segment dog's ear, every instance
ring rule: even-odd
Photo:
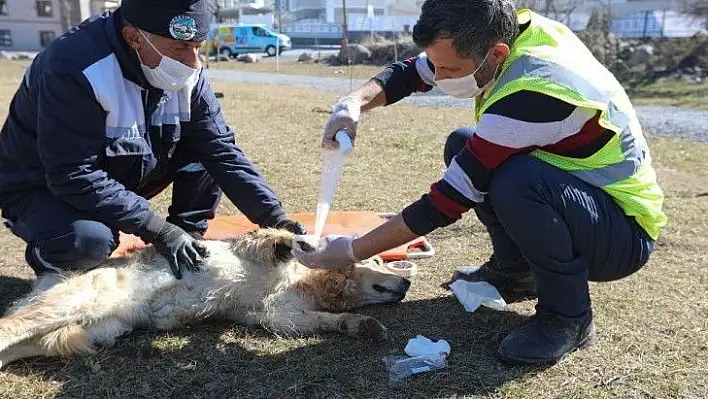
[[[317,249],[305,240],[294,240],[289,242],[287,241],[280,241],[276,243],[275,252],[276,259],[281,262],[289,260],[293,258],[291,251],[293,245],[297,246],[299,250],[306,252],[311,252]]]
[[[293,257],[291,252],[292,248],[291,244],[287,242],[280,241],[275,243],[275,249],[274,251],[275,257],[278,262],[284,262],[289,261]]]
[[[299,247],[298,249],[304,252],[312,252],[316,250],[317,249],[308,242],[303,240],[298,240],[295,245],[298,245]]]

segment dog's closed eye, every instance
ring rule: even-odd
[[[394,290],[388,288],[378,284],[373,284],[372,288],[376,291],[382,293],[390,293],[397,294],[398,292]]]

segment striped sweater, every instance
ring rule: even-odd
[[[484,201],[494,170],[510,157],[517,154],[524,154],[540,148],[559,155],[581,158],[588,157],[604,146],[614,134],[598,124],[599,114],[593,109],[578,107],[546,95],[529,91],[521,91],[495,102],[481,117],[474,134],[461,152],[456,155],[440,180],[431,185],[429,192],[403,210],[402,216],[410,230],[419,235],[424,235],[436,229],[453,223],[477,204]],[[416,92],[428,92],[434,87],[434,67],[424,54],[392,64],[374,78],[384,87],[388,106]]]

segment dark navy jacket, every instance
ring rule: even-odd
[[[265,180],[236,145],[233,131],[225,123],[218,102],[203,72],[192,92],[187,88],[177,92],[164,92],[150,86],[144,78],[137,57],[121,36],[120,9],[88,20],[51,43],[32,63],[11,103],[9,114],[0,134],[0,208],[19,192],[47,188],[60,199],[113,228],[139,235],[154,230],[163,219],[151,210],[148,201],[134,192],[163,173],[177,143],[186,144],[199,160],[196,166],[205,168],[232,202],[253,222],[262,226],[271,224],[285,216],[280,202]]]

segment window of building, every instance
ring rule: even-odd
[[[0,30],[0,47],[12,47],[12,38],[10,30]]]
[[[37,16],[40,17],[52,17],[53,15],[53,9],[51,0],[37,0],[36,2]]]
[[[5,16],[9,15],[8,10],[7,1],[3,0],[0,0],[0,16]]]
[[[47,47],[51,41],[55,39],[56,35],[54,31],[41,31],[39,32],[40,36],[40,45],[43,47]]]

